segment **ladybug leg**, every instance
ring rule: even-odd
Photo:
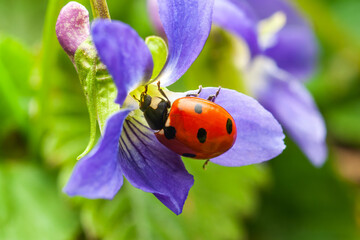
[[[216,95],[210,95],[207,100],[212,101],[210,102],[215,102],[216,97],[219,95],[221,88],[221,86],[219,86],[219,88],[215,94]]]
[[[171,105],[171,102],[170,101],[163,90],[160,88],[160,81],[157,82],[158,90],[161,94],[167,101],[168,106],[170,109]]]
[[[144,92],[140,95],[146,95],[148,90],[148,85],[145,85],[144,88]],[[141,100],[139,99],[134,95],[133,96],[133,97],[133,98],[139,102],[140,104]]]
[[[206,166],[207,166],[210,160],[211,159],[207,159],[204,163],[203,165],[203,169],[206,170]]]
[[[212,102],[214,102],[216,98],[215,95],[210,95],[207,100],[208,100]]]
[[[186,97],[198,97],[200,93],[202,90],[202,85],[199,85],[199,88],[198,93],[194,94],[187,94]]]
[[[201,92],[202,90],[202,85],[199,85],[199,90],[197,94],[198,96]]]

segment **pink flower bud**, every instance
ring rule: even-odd
[[[86,40],[90,33],[89,13],[85,7],[78,3],[72,1],[63,7],[58,17],[56,24],[56,34],[59,42],[62,47],[72,60],[77,49],[82,42]]]

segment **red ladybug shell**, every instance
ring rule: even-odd
[[[174,101],[171,108],[164,128],[155,134],[158,140],[164,145],[173,151],[182,156],[200,159],[208,159],[216,157],[222,154],[231,148],[236,139],[237,133],[235,122],[231,115],[222,107],[208,100],[195,97],[183,97]]]

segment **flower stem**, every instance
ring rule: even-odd
[[[55,0],[49,0],[47,6],[43,30],[42,43],[42,49],[39,64],[39,89],[36,96],[38,109],[37,114],[32,115],[31,121],[32,127],[30,131],[31,137],[29,149],[31,149],[31,154],[34,159],[39,159],[41,145],[42,143],[42,138],[49,125],[49,99],[51,84],[51,80],[53,77],[53,71],[56,65],[58,43],[57,42],[54,25],[56,24],[57,15],[60,11],[61,5],[61,1]]]
[[[107,5],[106,0],[90,0],[92,10],[93,14],[93,17],[96,18],[110,19],[110,15],[109,10]]]

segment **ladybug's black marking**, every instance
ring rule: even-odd
[[[194,109],[196,113],[201,114],[202,112],[202,105],[200,104],[196,104]]]
[[[164,130],[164,134],[166,138],[170,140],[170,139],[174,139],[176,135],[176,129],[174,127],[170,126],[169,127],[165,127]]]
[[[203,128],[201,128],[198,130],[197,137],[200,143],[204,143],[206,141],[207,133],[205,129]]]
[[[229,135],[230,134],[232,133],[232,127],[233,123],[232,125],[232,120],[228,118],[227,121],[226,125],[226,129]]]
[[[197,156],[195,154],[189,153],[186,153],[182,154],[182,156],[191,158],[195,158]]]

